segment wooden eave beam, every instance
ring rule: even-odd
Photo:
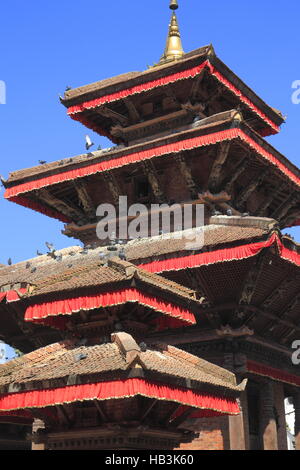
[[[279,324],[295,330],[295,331],[300,332],[300,326],[291,321],[286,320],[282,319],[275,315],[265,311],[258,307],[250,306],[244,306],[245,309],[250,312],[255,314],[255,316],[257,315],[261,315],[268,319],[272,320],[278,323]],[[265,331],[265,327],[264,330],[262,333],[266,332]],[[252,317],[252,321],[253,319],[255,317]]]
[[[66,216],[74,220],[86,221],[86,216],[81,210],[70,203],[67,203],[57,198],[53,195],[46,189],[43,189],[35,191],[37,198],[47,205]]]
[[[269,173],[268,169],[261,172],[263,173],[260,172],[255,176],[238,197],[236,200],[236,205],[238,208],[242,208],[243,206],[247,201],[251,195],[256,189],[263,181]]]
[[[194,115],[198,114],[204,118],[207,117],[202,113],[203,105],[199,104],[191,105],[183,104],[181,110],[166,114],[166,115],[153,118],[143,122],[139,122],[134,121],[134,124],[124,127],[117,125],[114,126],[110,129],[113,136],[127,138],[128,134],[136,132],[143,130],[147,131],[148,128],[152,128],[156,126],[160,126],[181,118],[191,113]]]
[[[202,70],[198,76],[193,81],[190,92],[190,99],[193,103],[196,99],[197,101],[198,93],[198,92],[205,74],[205,69],[202,69]]]
[[[129,121],[127,117],[113,110],[106,106],[102,106],[96,109],[96,113],[102,116],[110,118],[123,126],[127,126]]]
[[[208,180],[208,188],[213,192],[218,192],[219,187],[220,183],[220,178],[223,167],[228,157],[230,149],[231,143],[232,142],[224,142],[219,145],[219,147],[218,154],[216,159],[213,164]]]
[[[146,406],[146,408],[140,419],[140,423],[144,422],[147,417],[153,409],[158,402],[159,400],[155,399],[157,400],[153,400],[147,408]]]
[[[106,414],[98,400],[93,400],[93,402],[97,410],[97,411],[101,417],[102,421],[106,423],[108,422],[108,418]]]
[[[178,428],[195,410],[196,409],[191,408],[187,410],[178,417],[176,418],[170,423],[172,427]]]
[[[186,184],[189,190],[190,194],[192,198],[196,198],[198,193],[199,187],[195,181],[193,177],[191,169],[183,153],[177,153],[179,154],[175,154],[175,159],[178,165],[179,169],[180,172],[183,177]]]
[[[267,209],[268,209],[274,200],[281,192],[286,186],[286,184],[284,183],[282,183],[278,185],[276,190],[274,192],[270,191],[268,197],[266,197],[265,201],[258,211],[258,216],[265,216],[266,214]]]
[[[234,184],[243,173],[247,170],[248,164],[249,163],[248,156],[244,156],[241,160],[234,171],[232,171],[232,175],[229,180],[223,182],[221,186],[225,185],[225,191],[229,193],[231,193]]]
[[[299,294],[295,297],[294,297],[278,316],[278,319],[283,320],[292,312],[293,312],[296,307],[300,304],[300,294]],[[266,328],[267,330],[272,332],[275,328],[277,323],[277,321],[272,321]]]
[[[90,220],[95,220],[96,218],[96,210],[92,200],[88,192],[86,183],[82,181],[74,181],[74,185],[80,202],[82,207]]]
[[[109,190],[112,196],[114,204],[118,207],[119,202],[119,198],[122,193],[119,186],[118,182],[115,177],[111,172],[104,172],[103,174],[103,178],[107,184]]]
[[[258,256],[252,267],[247,274],[241,294],[240,298],[239,305],[243,306],[244,305],[250,305],[250,304],[255,293],[256,288],[261,274],[266,262],[265,253],[261,252]]]
[[[283,218],[298,200],[298,196],[297,194],[296,196],[294,192],[291,192],[285,199],[279,207],[272,213],[271,217],[279,221]]]
[[[154,164],[152,161],[143,161],[142,164],[144,171],[145,174],[152,189],[153,193],[157,200],[160,204],[168,202],[167,201],[167,199],[165,195],[161,184],[160,183]]]
[[[133,122],[137,122],[141,121],[141,117],[139,112],[138,111],[131,98],[127,97],[128,98],[124,98],[123,101],[128,111],[130,118],[131,121]]]

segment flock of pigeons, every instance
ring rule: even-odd
[[[114,237],[111,238],[109,246],[107,248],[107,252],[101,251],[99,255],[100,260],[104,262],[111,257],[118,256],[122,260],[126,260],[125,248],[122,246],[127,242],[123,240],[119,240]],[[58,254],[53,244],[46,241],[45,244],[48,250],[45,254],[48,256],[58,262],[62,262],[63,254]],[[86,255],[92,250],[99,246],[95,243],[89,245],[85,245],[82,250],[77,254],[81,255]],[[37,268],[36,266],[32,266],[32,264],[28,261],[25,266],[26,269],[30,269],[31,274],[32,273],[36,272]],[[8,266],[11,266],[13,263],[10,257],[7,262]],[[76,252],[72,251],[68,253],[68,256],[72,256],[76,255]],[[44,254],[38,250],[36,252],[37,256],[43,256]],[[71,268],[73,264],[68,264],[67,267]]]

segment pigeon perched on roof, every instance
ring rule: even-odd
[[[38,160],[39,164],[43,165],[47,163],[47,161],[43,160],[39,160],[39,162]]]
[[[10,267],[12,264],[12,260],[10,257],[7,262],[7,263]]]

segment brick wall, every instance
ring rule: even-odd
[[[228,421],[228,417],[224,417],[220,417],[207,419],[201,419],[201,424],[198,424],[198,430],[201,429],[199,437],[195,439],[192,443],[182,444],[180,447],[181,450],[229,450],[229,438]],[[194,426],[188,426],[195,431],[197,430],[195,424]]]

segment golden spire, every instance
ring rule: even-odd
[[[173,10],[171,20],[169,27],[169,31],[165,50],[164,54],[159,62],[162,63],[173,60],[180,59],[184,54],[183,48],[182,46],[179,28],[177,18],[175,12],[176,9],[178,9],[178,4],[177,0],[170,0],[170,9]]]

